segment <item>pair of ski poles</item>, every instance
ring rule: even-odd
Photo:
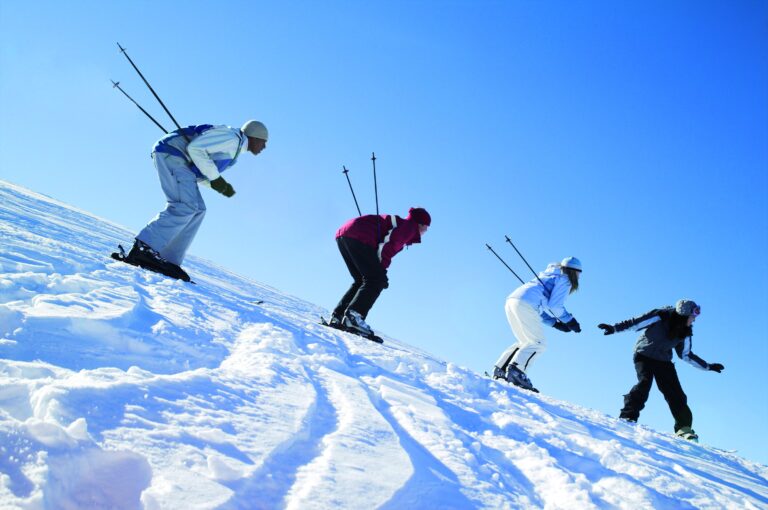
[[[164,103],[127,53],[125,48],[123,48],[118,42],[117,44],[120,52],[124,55],[157,100],[179,130],[185,138],[189,141],[186,135],[181,131],[181,127]],[[117,88],[121,92],[132,102],[158,127],[166,134],[169,132],[150,114],[136,101],[120,87],[120,83],[113,80],[109,80],[113,83],[113,88]]]
[[[144,82],[154,96],[179,130],[181,127],[169,110],[139,69],[127,53],[126,49],[117,43],[119,50],[126,58]],[[111,80],[114,89],[116,88],[124,95],[159,128],[167,135],[168,130],[161,124],[123,89],[118,82]],[[371,157],[373,168],[375,199],[377,218],[379,215],[379,210],[378,191],[375,152]],[[355,203],[359,216],[362,216],[361,210],[348,174],[349,170],[343,165],[343,173],[346,178]],[[380,235],[380,219],[377,222],[377,231]],[[182,131],[182,135],[186,137]]]
[[[375,153],[372,153],[371,160],[372,160],[374,184],[375,196],[376,212],[377,218],[377,234],[380,234],[380,225],[378,193],[377,181],[376,164],[376,160]],[[352,194],[359,216],[363,216],[362,215],[351,181],[348,175],[349,171],[343,164],[343,170],[342,172],[345,176],[349,185],[350,190]]]
[[[510,244],[534,275],[545,290],[546,288],[544,283],[523,255],[518,249],[509,237],[510,236],[505,235],[506,242]],[[486,246],[500,261],[522,284],[526,283],[498,254],[490,245],[486,243]],[[548,308],[547,309],[557,322],[561,322]]]

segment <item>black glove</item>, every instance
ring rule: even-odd
[[[566,326],[572,331],[579,333],[581,332],[581,328],[579,323],[578,322],[575,318],[572,318],[568,323],[567,321]]]
[[[571,331],[569,327],[564,323],[560,321],[556,321],[552,326],[554,328],[558,330],[566,333]]]
[[[603,330],[604,335],[608,335],[612,334],[616,332],[616,328],[614,326],[602,323],[598,325],[598,329],[599,328]]]
[[[711,363],[713,364],[708,364],[708,370],[718,372],[716,373],[721,373],[724,368],[723,364],[717,363]]]
[[[220,193],[226,197],[232,197],[235,193],[234,189],[224,178],[220,176],[220,177],[211,181],[210,182],[211,187],[216,191]]]

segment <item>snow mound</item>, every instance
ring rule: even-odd
[[[108,259],[117,243],[131,243],[131,232],[55,201],[0,180],[0,508],[248,509],[409,508],[629,508],[768,508],[768,468],[723,451],[691,443],[554,399],[519,391],[386,337],[381,345],[317,325],[320,308],[192,257],[186,265],[198,286],[172,280]]]

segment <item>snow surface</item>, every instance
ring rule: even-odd
[[[720,508],[747,509],[768,508],[768,468],[723,451],[691,443],[581,407],[506,386],[390,338],[380,345],[318,325],[317,317],[328,311],[191,257],[186,266],[198,285],[175,281],[108,259],[117,242],[130,243],[131,232],[51,199],[0,180],[0,508],[103,509],[274,509],[602,508],[653,509]]]

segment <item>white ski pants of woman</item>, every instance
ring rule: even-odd
[[[198,187],[196,176],[188,167],[186,162],[183,158],[161,153],[153,153],[153,161],[158,173],[162,189],[167,199],[166,208],[162,211],[135,237],[158,252],[165,260],[180,266],[202,222],[206,212],[206,207]]]
[[[519,299],[509,297],[504,305],[508,321],[518,342],[512,345],[504,351],[495,365],[505,370],[510,363],[514,363],[525,373],[536,356],[544,351],[546,347],[544,332],[541,319],[535,308],[528,303]]]

